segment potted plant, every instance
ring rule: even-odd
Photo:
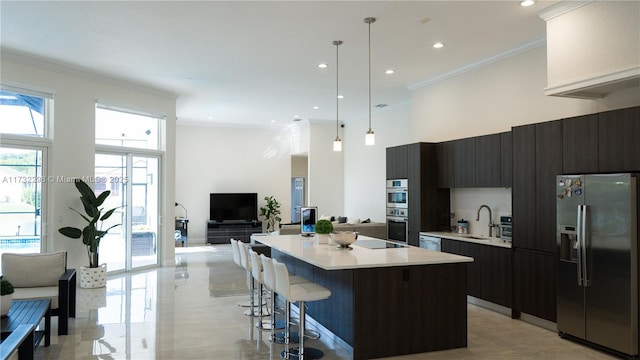
[[[276,232],[276,224],[281,221],[281,217],[279,215],[281,214],[280,207],[280,203],[272,196],[268,196],[263,199],[267,202],[264,207],[260,207],[260,216],[263,217],[266,222],[266,232],[271,233]]]
[[[106,211],[101,207],[110,194],[109,190],[103,192],[97,197],[92,189],[82,180],[76,179],[74,183],[81,196],[80,198],[84,209],[84,214],[76,209],[70,207],[70,209],[80,215],[88,224],[82,229],[71,227],[63,227],[58,230],[62,235],[76,239],[81,238],[84,245],[86,246],[89,259],[89,268],[82,266],[80,268],[80,286],[84,288],[89,288],[104,287],[106,284],[106,264],[99,264],[99,248],[101,239],[106,236],[109,230],[120,225],[119,223],[102,230],[103,224],[118,208],[114,208]]]
[[[333,230],[333,224],[328,220],[323,219],[316,222],[314,231],[316,232],[315,238],[318,244],[329,244],[329,235]]]
[[[12,304],[12,300],[14,291],[13,285],[7,280],[0,280],[0,295],[1,301],[0,315],[3,316],[7,315],[9,311]]]

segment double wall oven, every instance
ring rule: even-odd
[[[392,180],[387,180],[386,189],[386,206],[387,240],[404,243],[408,242],[408,179],[394,179]]]

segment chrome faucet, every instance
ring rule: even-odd
[[[491,209],[488,205],[481,205],[479,209],[478,209],[476,221],[479,221],[480,219],[480,213],[483,208],[485,208],[488,210],[489,214],[489,223],[488,221],[489,232],[488,236],[491,237],[492,235],[492,229],[497,225],[493,224],[492,212]]]

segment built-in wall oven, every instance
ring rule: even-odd
[[[386,220],[387,224],[387,240],[399,242],[404,243],[408,243],[408,217],[402,216],[388,215],[399,212],[406,214],[406,209],[398,209],[388,208]]]
[[[387,180],[386,195],[387,209],[386,213],[387,229],[387,240],[403,243],[407,244],[408,240],[408,179],[395,179],[393,180]]]
[[[408,208],[408,179],[394,179],[392,180],[387,180],[386,189],[386,198],[387,208]]]

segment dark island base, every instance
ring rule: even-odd
[[[305,277],[330,289],[333,295],[326,300],[307,303],[307,314],[352,347],[355,360],[434,351],[467,346],[467,308],[466,299],[467,263],[460,263],[327,271],[274,250],[272,256],[287,265],[290,273]]]

